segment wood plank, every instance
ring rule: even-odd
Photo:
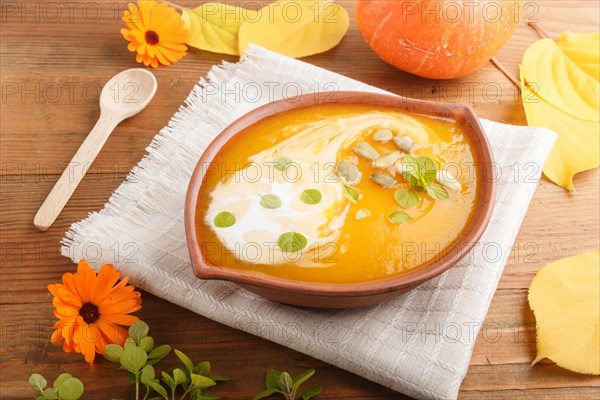
[[[114,74],[125,68],[138,67],[119,33],[119,16],[126,3],[104,0],[93,4],[86,18],[77,2],[72,20],[64,13],[59,21],[52,21],[52,7],[65,4],[24,0],[1,2],[0,57],[1,106],[0,121],[0,251],[0,397],[13,399],[32,398],[25,381],[33,370],[54,378],[61,370],[76,374],[86,383],[86,399],[131,398],[132,389],[113,365],[101,360],[90,368],[76,355],[65,353],[48,343],[49,327],[54,319],[46,284],[59,281],[62,273],[76,269],[69,260],[59,255],[59,243],[69,225],[100,208],[144,154],[146,146],[182,104],[190,89],[212,66],[223,61],[235,62],[238,58],[193,50],[178,64],[153,71],[160,85],[156,97],[143,114],[119,125],[55,225],[46,233],[37,232],[32,224],[33,216],[54,182],[98,117],[97,90]],[[535,319],[526,302],[527,289],[535,273],[551,260],[600,247],[600,182],[598,169],[576,176],[577,194],[568,193],[543,178],[536,192],[475,345],[471,365],[458,397],[462,399],[548,398],[575,399],[599,399],[600,378],[574,374],[545,361],[533,367],[528,366],[535,354]],[[235,379],[216,391],[226,399],[247,399],[261,389],[263,373],[271,368],[299,370],[317,368],[315,382],[325,385],[324,399],[403,399],[401,395],[304,355],[219,324],[144,293],[144,306],[139,315],[150,324],[156,342],[173,344],[196,359],[211,359],[216,372],[230,373]],[[428,81],[397,70],[381,61],[369,48],[358,31],[353,14],[355,0],[341,0],[341,4],[351,13],[351,29],[340,45],[331,51],[303,60],[404,96],[437,101],[459,101],[471,104],[481,117],[521,125],[526,123],[521,103],[512,84],[490,64],[462,80]],[[566,29],[579,32],[599,30],[600,1],[542,0],[522,3],[521,22],[529,15],[554,38]],[[523,51],[539,36],[523,23],[496,58],[516,76]],[[197,5],[198,0],[177,2],[189,6]],[[102,16],[97,20],[92,12],[98,7]]]

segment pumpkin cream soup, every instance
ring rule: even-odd
[[[205,180],[199,193],[196,228],[203,239],[204,253],[208,261],[217,266],[301,281],[328,283],[350,283],[377,280],[401,274],[431,261],[455,241],[469,221],[477,198],[478,172],[473,169],[474,161],[469,141],[454,121],[407,113],[394,108],[346,104],[326,104],[291,110],[264,119],[243,130],[226,143],[206,169]]]

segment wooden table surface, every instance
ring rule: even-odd
[[[1,0],[1,185],[0,228],[1,238],[0,301],[1,355],[0,397],[4,399],[33,398],[26,379],[35,371],[53,380],[61,371],[80,376],[86,386],[86,399],[132,398],[132,389],[123,373],[101,358],[90,368],[78,354],[68,354],[49,343],[53,320],[51,298],[45,285],[59,281],[64,272],[76,270],[74,263],[59,255],[60,240],[70,224],[101,208],[126,175],[145,153],[145,148],[183,102],[193,85],[215,64],[237,58],[193,50],[178,64],[153,71],[160,85],[156,97],[142,114],[124,122],[116,129],[56,223],[45,233],[37,232],[32,223],[35,212],[99,116],[98,93],[105,81],[121,70],[138,66],[119,33],[119,17],[126,3],[110,0],[95,2],[50,2]],[[462,399],[534,398],[597,399],[600,392],[600,378],[572,373],[546,361],[530,368],[535,352],[535,322],[526,300],[527,288],[535,273],[549,261],[599,248],[599,178],[597,169],[576,176],[577,193],[569,193],[543,178],[530,206],[475,347],[470,366],[459,395]],[[211,359],[215,371],[234,378],[214,391],[226,399],[248,399],[261,389],[265,371],[275,368],[298,372],[309,367],[318,370],[314,382],[325,386],[321,399],[400,399],[404,396],[315,359],[207,319],[144,292],[142,310],[137,314],[149,324],[156,343],[168,343],[188,353],[194,360]],[[398,71],[379,60],[363,41],[352,18],[350,31],[338,47],[327,53],[309,57],[305,61],[409,97],[470,103],[481,117],[512,124],[526,124],[524,113],[515,87],[490,64],[459,81],[429,81]],[[529,16],[555,38],[562,30],[595,31],[599,28],[600,1],[524,1],[520,21]],[[523,23],[497,57],[517,77],[518,64],[525,48],[539,37]],[[353,0],[345,0],[340,3],[353,15]],[[184,0],[183,5],[192,6],[198,3]]]

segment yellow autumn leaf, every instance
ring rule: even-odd
[[[347,12],[337,4],[330,0],[297,1],[293,0],[282,0],[271,3],[260,9],[257,20],[243,23],[239,32],[239,45],[241,54],[250,42],[256,44],[281,54],[296,58],[303,57],[327,51],[336,46],[343,38],[349,28],[349,17]]]
[[[238,33],[242,22],[256,20],[258,11],[220,3],[205,3],[200,6],[193,9],[182,8],[182,17],[185,27],[189,30],[190,34],[187,44],[198,49],[224,54],[239,55]]]
[[[525,112],[530,126],[542,126],[558,133],[558,138],[543,168],[544,173],[552,182],[573,191],[573,176],[579,172],[597,167],[600,161],[600,85],[598,73],[600,64],[600,33],[578,34],[564,32],[556,43],[550,39],[542,39],[533,44],[524,54],[521,69],[521,85]]]
[[[537,356],[532,365],[544,358],[549,358],[560,366],[579,373],[600,375],[600,250],[562,259],[546,265],[537,274],[530,285],[528,299],[536,319],[537,329]]]

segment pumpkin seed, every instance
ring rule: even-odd
[[[385,188],[390,188],[394,187],[395,184],[396,186],[397,181],[389,175],[388,175],[384,173],[373,173],[370,177],[371,180],[376,183]]]
[[[384,155],[373,161],[373,166],[377,168],[381,168],[381,169],[390,167],[390,166],[394,165],[395,162],[399,160],[401,156],[400,152],[396,151],[395,152],[391,152]]]
[[[393,134],[390,130],[386,129],[384,129],[377,131],[373,136],[373,140],[379,142],[383,143],[387,143],[388,141],[392,140],[393,136]]]
[[[341,160],[337,165],[338,173],[343,181],[347,184],[351,185],[355,184],[359,182],[361,177],[361,173],[360,172],[355,164],[345,160]]]
[[[436,180],[442,185],[451,190],[456,191],[461,191],[462,187],[460,183],[451,173],[443,169],[436,172]]]
[[[356,220],[361,220],[366,218],[370,216],[371,214],[370,210],[366,209],[360,209],[356,212],[355,217]]]
[[[401,150],[405,152],[409,152],[413,149],[415,145],[413,139],[409,136],[398,136],[393,139],[396,146]]]
[[[358,155],[367,159],[373,161],[380,157],[380,155],[372,146],[365,142],[360,142],[355,145],[353,149]]]

